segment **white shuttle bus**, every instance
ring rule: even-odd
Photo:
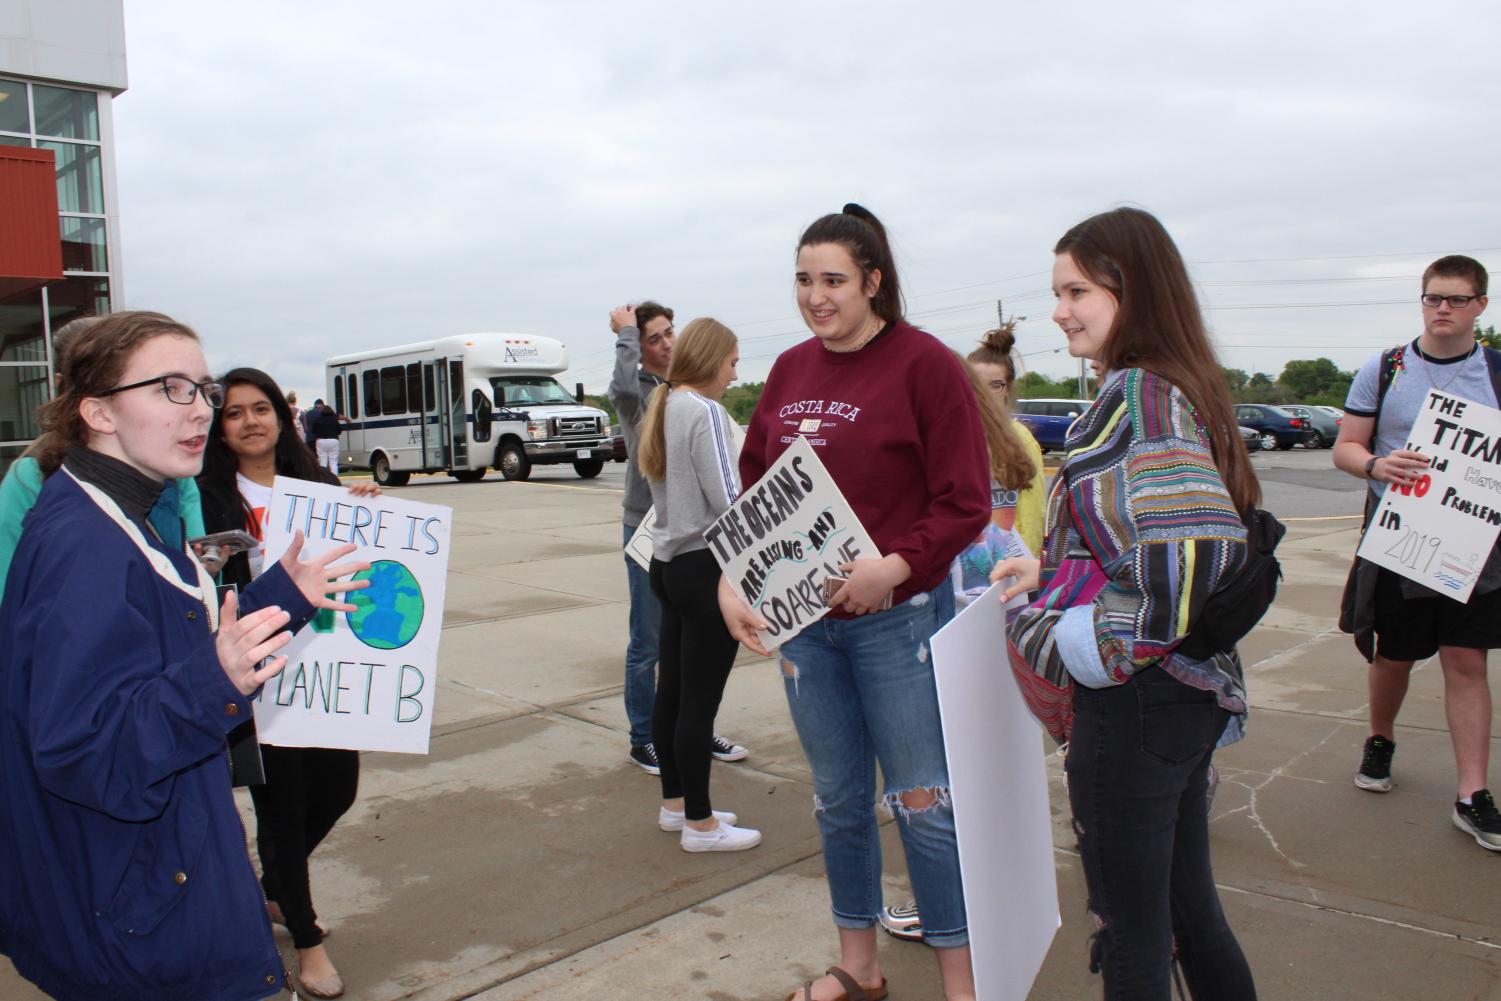
[[[548,337],[501,333],[474,333],[329,358],[326,362],[326,401],[347,420],[341,435],[341,465],[371,469],[377,484],[396,486],[406,483],[412,473],[448,473],[464,483],[481,480],[492,465],[507,479],[525,480],[535,464],[571,463],[581,478],[596,477],[613,452],[606,413],[579,403],[553,377],[567,368],[567,348]]]

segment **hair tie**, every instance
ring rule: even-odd
[[[672,389],[674,384],[669,380],[663,380],[664,385],[668,387],[666,388]]]

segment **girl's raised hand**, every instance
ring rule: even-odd
[[[315,608],[346,612],[356,610],[354,605],[336,600],[330,595],[368,588],[369,581],[342,581],[338,579],[369,569],[371,564],[367,562],[353,562],[330,566],[335,561],[355,551],[358,547],[351,543],[335,547],[305,561],[298,560],[304,539],[300,529],[281,558],[281,564],[303,595]]]

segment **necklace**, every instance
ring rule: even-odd
[[[1442,362],[1427,355],[1420,348],[1416,348],[1417,353],[1429,369],[1429,377],[1434,389],[1442,392],[1447,390],[1463,373],[1465,362],[1475,354],[1478,349],[1478,341],[1470,350],[1463,355],[1451,360],[1446,359]],[[1446,381],[1440,383],[1437,378],[1438,371],[1444,368],[1452,368],[1452,372]]]
[[[836,353],[852,353],[860,350],[880,333],[886,326],[879,316],[872,316],[873,326],[864,333],[853,345],[846,347],[834,347],[825,342],[821,342],[826,350]]]

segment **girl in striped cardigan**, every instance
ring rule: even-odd
[[[1181,257],[1162,225],[1146,211],[1122,208],[1089,218],[1066,233],[1054,249],[1055,314],[1073,356],[1100,361],[1106,373],[1097,400],[1069,431],[1065,461],[1050,492],[1043,560],[1002,562],[993,579],[1017,572],[1021,579],[1006,595],[1041,586],[1039,597],[1014,619],[1009,636],[1022,668],[1070,694],[1046,721],[1057,736],[1071,733],[1067,765],[1070,796],[1095,926],[1090,968],[1103,973],[1106,998],[1167,1000],[1174,942],[1193,996],[1241,1001],[1256,996],[1249,968],[1221,909],[1210,866],[1205,780],[1216,745],[1239,739],[1247,707],[1241,663],[1234,649],[1197,662],[1174,652],[1209,596],[1244,563],[1246,532],[1239,513],[1257,504],[1260,490],[1236,428],[1226,388]]]

